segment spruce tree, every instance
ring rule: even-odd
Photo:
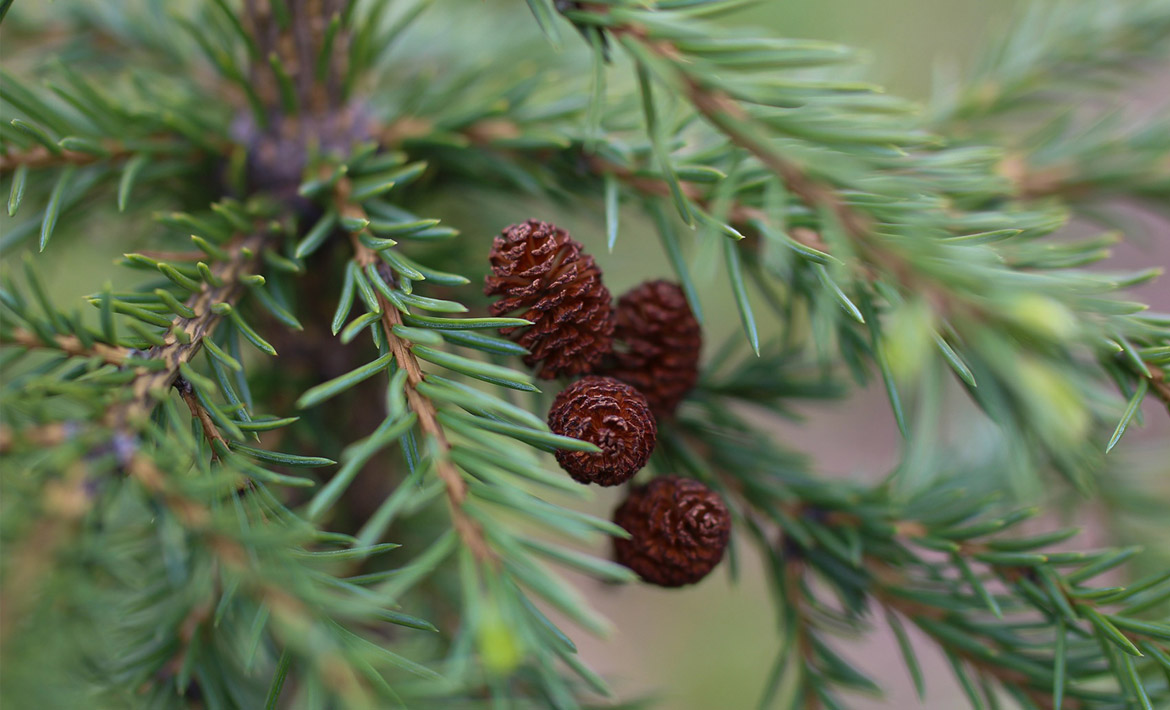
[[[779,653],[761,688],[761,708],[842,708],[885,685],[839,653],[854,638],[889,625],[920,694],[926,683],[907,629],[916,628],[950,663],[973,708],[1095,709],[1170,708],[1170,561],[1133,545],[1090,550],[1072,527],[1020,525],[1041,513],[1100,506],[1116,540],[1135,541],[1126,523],[1146,514],[1149,541],[1167,533],[1168,503],[1116,462],[1128,429],[1170,410],[1170,320],[1126,296],[1162,270],[1117,271],[1104,261],[1118,238],[1158,237],[1117,203],[1170,212],[1170,123],[1107,110],[1170,56],[1170,1],[1038,1],[1004,31],[970,74],[945,78],[925,108],[860,79],[855,52],[831,42],[763,36],[724,19],[751,0],[536,0],[488,3],[417,0],[167,0],[3,2],[0,167],[8,214],[0,224],[2,575],[0,700],[6,708],[634,708],[581,660],[569,632],[604,634],[609,626],[559,568],[611,583],[689,585],[712,573],[735,575],[753,546],[767,565]],[[871,381],[881,383],[903,439],[900,463],[870,480],[830,479],[790,441],[777,440],[763,421],[804,401],[839,398]],[[578,215],[614,254],[653,240],[672,279],[612,294],[588,251],[548,215]],[[105,288],[64,306],[43,271],[84,244],[124,266]],[[977,447],[945,440],[937,424],[945,396],[965,400],[992,433]],[[632,487],[613,521],[581,511],[581,480]],[[492,201],[513,227],[458,212],[462,195]],[[726,342],[702,336],[723,319],[743,324]],[[728,293],[726,313],[701,308],[700,294]],[[1101,231],[1073,239],[1064,228],[1072,219]]]

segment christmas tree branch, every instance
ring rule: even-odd
[[[935,122],[956,124],[966,128],[1019,111],[1059,112],[1066,106],[1082,102],[1086,95],[1100,96],[1104,88],[1115,89],[1134,76],[1153,71],[1168,57],[1166,40],[1170,35],[1170,13],[1156,0],[1138,0],[1119,13],[1113,3],[1098,1],[1085,3],[1074,12],[1056,2],[1036,2],[1012,22],[1012,30],[1000,33],[998,38],[986,47],[970,77],[942,85],[934,117]]]
[[[1053,708],[1055,695],[1065,695],[1064,707],[1096,707],[1117,697],[1113,690],[1097,690],[1079,681],[1110,670],[1069,650],[1079,638],[1095,645],[1099,659],[1115,653],[1165,655],[1170,626],[1136,616],[1170,594],[1170,575],[1160,573],[1123,587],[1094,588],[1085,582],[1126,560],[1134,551],[1047,552],[1042,549],[1076,535],[1076,530],[1058,530],[1029,537],[1002,534],[1036,514],[1036,510],[1001,511],[987,498],[959,490],[925,491],[921,500],[895,501],[887,488],[816,480],[750,424],[710,400],[703,416],[668,426],[658,445],[670,468],[694,468],[699,461],[746,520],[772,520],[781,530],[780,543],[754,523],[748,527],[771,565],[772,581],[781,597],[786,649],[804,633],[817,650],[810,662],[804,653],[804,679],[822,694],[834,687],[862,689],[876,687],[862,675],[842,673],[818,634],[867,630],[866,611],[869,599],[911,620],[952,657],[952,664],[964,663],[1040,708]],[[829,587],[843,607],[838,611],[800,590]],[[1129,693],[1134,681],[1115,669],[1119,693]],[[772,470],[758,471],[749,466],[767,451]],[[909,647],[902,648],[912,673],[920,675]],[[1155,699],[1165,691],[1145,680],[1146,691]],[[722,429],[735,431],[735,441],[726,441]]]
[[[886,596],[879,593],[876,600],[891,614],[898,613],[913,623],[934,642],[954,657],[966,663],[982,675],[992,679],[1002,687],[1016,689],[1042,710],[1052,710],[1055,706],[1054,693],[1050,688],[1042,689],[1035,687],[1035,680],[1024,673],[1009,666],[993,663],[962,646],[954,643],[952,639],[934,634],[929,624],[921,622],[923,618],[938,621],[945,619],[945,613],[940,610],[892,595]],[[1070,710],[1077,710],[1084,706],[1078,698],[1067,698],[1060,707]]]
[[[958,305],[944,282],[935,280],[906,263],[895,252],[878,247],[872,223],[867,217],[849,206],[835,188],[812,178],[804,170],[781,154],[758,129],[753,120],[731,96],[716,88],[709,88],[691,69],[679,49],[668,41],[652,39],[644,29],[635,24],[607,24],[607,31],[627,44],[635,43],[659,57],[676,72],[684,93],[696,111],[737,145],[756,157],[760,163],[783,181],[785,188],[815,210],[826,210],[864,258],[894,274],[905,288],[924,294],[941,315],[968,308],[970,304]],[[869,271],[860,263],[855,270],[864,275]]]
[[[165,362],[164,368],[141,370],[129,387],[130,399],[121,403],[110,412],[107,419],[115,429],[124,429],[129,425],[138,426],[156,406],[160,393],[165,393],[179,379],[181,367],[191,362],[201,349],[205,338],[210,337],[219,323],[231,314],[233,307],[246,290],[243,277],[253,273],[260,262],[262,251],[274,236],[261,230],[254,234],[241,237],[226,247],[227,258],[210,269],[210,277],[184,304],[194,314],[189,317],[175,316],[163,345],[152,347],[146,358]]]
[[[1110,2],[1086,2],[1073,13],[1055,2],[1036,2],[980,55],[970,75],[940,83],[933,101],[933,122],[962,139],[974,138],[1010,148],[1000,168],[1026,200],[1057,196],[1078,211],[1087,204],[1090,218],[1094,203],[1116,197],[1132,197],[1157,207],[1170,193],[1169,147],[1165,124],[1157,115],[1146,117],[1130,109],[1125,93],[1138,79],[1156,74],[1170,57],[1170,13],[1156,1],[1138,1],[1119,13]]]
[[[207,538],[208,547],[218,562],[216,569],[227,570],[245,580],[242,584],[253,597],[263,604],[264,618],[271,616],[276,635],[291,647],[301,646],[307,641],[304,637],[307,627],[320,624],[312,644],[330,639],[324,647],[313,645],[312,651],[304,654],[319,671],[321,679],[330,689],[357,706],[372,705],[371,691],[366,683],[360,679],[358,665],[345,658],[341,646],[326,633],[333,621],[326,612],[313,607],[311,599],[298,598],[297,589],[291,589],[269,580],[255,568],[248,549],[237,539],[214,528],[215,513],[201,500],[187,493],[159,468],[155,460],[145,454],[135,454],[128,467],[128,473],[149,492],[160,499],[164,504],[191,533]],[[189,623],[205,624],[211,619],[195,604],[174,630],[182,643]]]
[[[398,366],[406,372],[405,392],[410,409],[417,414],[419,424],[423,431],[435,444],[438,450],[435,462],[435,472],[444,485],[453,526],[462,541],[481,563],[495,561],[495,554],[487,543],[479,524],[465,514],[463,504],[467,497],[467,484],[450,459],[452,448],[440,423],[435,405],[418,389],[424,378],[421,366],[408,341],[397,334],[396,329],[404,326],[397,305],[388,300],[384,294],[378,292],[375,297],[382,310],[381,319],[383,333]],[[352,183],[344,178],[337,185],[336,202],[339,214],[357,221],[369,222],[369,216],[360,205],[350,202]],[[362,269],[379,266],[380,261],[376,252],[363,244],[360,238],[363,230],[350,234],[357,265]]]
[[[671,197],[671,184],[666,178],[636,169],[586,148],[584,138],[571,138],[568,147],[551,150],[547,147],[524,148],[522,140],[530,135],[539,135],[539,128],[532,132],[524,123],[504,117],[497,117],[475,121],[450,134],[438,130],[432,121],[413,116],[398,117],[373,132],[380,137],[380,144],[389,149],[415,150],[415,144],[442,136],[465,141],[467,148],[483,150],[498,158],[513,161],[530,160],[546,165],[550,157],[567,165],[565,180],[578,178],[577,170],[584,166],[590,175],[600,178],[612,177],[638,194],[649,197],[666,198]],[[744,235],[753,234],[768,221],[766,210],[741,199],[735,199],[723,209],[727,222]],[[712,189],[694,181],[679,178],[678,185],[686,198],[704,211],[710,212],[716,208]],[[826,252],[828,248],[817,232],[797,226],[787,233],[794,240],[817,251]],[[442,158],[426,156],[440,163]]]

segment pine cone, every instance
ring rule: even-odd
[[[615,560],[635,571],[645,582],[665,587],[677,587],[695,583],[704,578],[721,560],[729,539],[731,525],[729,513],[722,499],[700,482],[675,476],[655,478],[645,486],[634,487],[627,498],[615,511],[613,521],[632,534],[630,540],[614,539]]]
[[[529,350],[523,361],[532,368],[541,363],[537,376],[545,379],[589,373],[611,349],[614,319],[610,293],[603,284],[601,271],[577,241],[551,223],[531,220],[506,228],[494,241],[490,257],[491,273],[486,279],[485,294],[504,296],[489,308],[495,317],[516,312],[534,324],[523,329],[503,328],[501,332]]]
[[[656,443],[657,429],[654,418],[644,397],[631,386],[608,377],[588,376],[574,383],[557,395],[549,412],[548,423],[554,433],[590,442],[601,448],[601,454],[575,451],[556,451],[555,457],[563,469],[579,482],[610,486],[621,484],[633,477],[646,463]]]
[[[602,372],[632,385],[644,394],[657,417],[670,416],[696,383],[699,373],[699,360],[702,343],[701,329],[680,286],[672,282],[659,280],[642,283],[622,296],[617,306],[615,338],[619,343]]]

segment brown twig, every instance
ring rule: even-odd
[[[120,144],[109,140],[106,145],[108,154],[98,154],[68,150],[54,152],[40,145],[20,151],[0,153],[0,173],[11,171],[23,165],[31,169],[68,165],[86,165],[101,161],[127,159],[132,153]]]
[[[121,366],[132,353],[131,349],[96,342],[87,348],[77,336],[59,334],[52,337],[55,348],[72,356],[81,357],[99,357],[109,364]],[[13,332],[9,345],[15,344],[27,348],[52,348],[29,330],[19,329]]]
[[[226,447],[228,442],[222,435],[209,414],[199,401],[192,386],[180,377],[176,380],[175,385],[193,417],[200,422],[205,437],[210,445],[218,441]],[[213,446],[212,458],[217,459],[218,455]]]
[[[138,151],[159,152],[163,154],[174,153],[176,148],[184,149],[184,144],[175,142],[162,133],[139,142],[133,147],[116,140],[108,139],[101,142],[104,153],[93,153],[63,149],[55,153],[45,146],[39,145],[23,150],[0,153],[0,173],[10,172],[21,166],[33,169],[69,165],[83,166],[99,162],[122,161],[132,158]],[[197,159],[204,155],[204,148],[192,147],[183,155],[192,159]],[[230,145],[213,138],[208,141],[215,146],[218,152],[225,153],[230,150]]]

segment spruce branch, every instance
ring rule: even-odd
[[[1115,90],[1133,77],[1155,70],[1167,57],[1166,37],[1170,37],[1170,16],[1159,0],[1139,0],[1119,12],[1115,5],[1097,0],[1082,4],[1074,13],[1061,3],[1048,0],[1031,4],[1013,23],[1013,27],[986,46],[969,77],[940,88],[934,119],[938,123],[978,124],[1020,111],[1060,112],[1061,107],[1085,97],[1100,98],[1106,90]]]
[[[175,514],[179,521],[194,533],[207,536],[209,548],[223,570],[229,570],[243,578],[249,592],[261,601],[272,617],[278,633],[291,645],[305,642],[301,638],[314,619],[323,615],[303,599],[297,598],[294,591],[266,579],[252,568],[248,550],[236,539],[216,531],[212,525],[215,514],[204,502],[188,494],[162,471],[151,457],[137,453],[128,466],[128,473],[148,491],[162,500],[168,510]],[[321,670],[320,677],[329,689],[355,707],[368,706],[373,702],[373,696],[366,683],[361,680],[357,665],[344,658],[336,645],[330,644],[323,648],[313,648],[314,662]],[[181,621],[176,630],[182,639],[190,623],[206,623],[209,619],[197,605]],[[314,641],[324,640],[327,636],[319,635]]]
[[[52,563],[55,556],[74,534],[90,505],[89,495],[85,490],[84,468],[75,465],[65,478],[46,487],[39,503],[44,517],[38,522],[34,534],[29,536],[28,541],[14,550],[10,546],[6,553],[10,560],[5,572],[5,583],[0,589],[0,645],[6,639],[23,615],[34,604],[42,579],[52,572]],[[60,429],[42,431],[32,438],[36,445],[51,447],[61,443],[67,434]],[[11,436],[5,427],[0,427],[0,452],[6,452]]]
[[[417,414],[419,424],[423,431],[435,444],[438,451],[434,470],[444,485],[453,526],[462,541],[480,563],[493,563],[497,558],[486,540],[480,525],[463,512],[463,504],[467,497],[467,485],[450,459],[452,447],[438,419],[435,406],[418,388],[424,380],[421,366],[408,341],[397,334],[396,329],[404,325],[396,304],[390,302],[383,293],[379,292],[375,296],[382,310],[381,323],[384,335],[397,364],[406,374],[405,390],[410,409]],[[368,223],[371,219],[362,207],[349,201],[353,186],[347,178],[338,183],[336,201],[339,214],[354,220]],[[350,234],[356,263],[362,269],[376,266],[381,262],[376,253],[360,241],[364,229]]]
[[[417,143],[443,139],[464,141],[468,147],[481,150],[499,159],[544,162],[552,155],[568,166],[566,180],[576,177],[574,171],[584,166],[590,176],[601,178],[612,178],[636,193],[647,197],[671,198],[671,184],[667,179],[588,150],[586,139],[575,137],[564,146],[542,146],[537,139],[547,127],[542,126],[530,127],[521,122],[505,117],[497,117],[475,121],[452,133],[439,129],[434,122],[414,116],[402,116],[374,130],[384,148],[414,151]],[[761,226],[769,223],[766,210],[737,198],[723,209],[728,223],[743,235],[758,234]],[[677,183],[686,198],[705,212],[715,211],[714,188],[681,177]],[[823,253],[829,249],[820,235],[808,228],[795,227],[786,234],[801,244]],[[530,139],[537,147],[528,147],[525,143]]]
[[[838,704],[835,690],[872,689],[874,683],[856,669],[843,672],[822,637],[867,630],[870,602],[907,617],[959,663],[990,679],[1027,705],[1051,709],[1055,694],[1064,694],[1063,707],[1103,708],[1136,690],[1125,674],[1114,672],[1118,689],[1101,690],[1083,682],[1109,670],[1100,660],[1116,652],[1132,653],[1148,648],[1147,657],[1165,653],[1170,627],[1165,622],[1136,620],[1150,598],[1155,604],[1170,592],[1170,578],[1164,572],[1126,587],[1095,588],[1087,580],[1129,559],[1134,551],[1046,552],[1043,548],[1074,536],[1076,530],[1058,530],[1029,538],[1005,533],[1036,514],[1036,510],[1002,511],[990,497],[981,499],[957,488],[924,492],[924,498],[900,503],[883,486],[849,485],[846,491],[803,470],[800,462],[769,444],[768,438],[714,399],[703,410],[668,427],[660,442],[668,466],[694,470],[698,461],[711,467],[702,473],[727,493],[771,565],[771,580],[784,604],[785,649],[801,661],[803,683],[811,683],[811,691]],[[1142,681],[1141,691],[1156,701],[1168,691],[1156,682]],[[770,451],[768,471],[751,470],[747,463]],[[840,609],[809,591],[827,586],[838,600]],[[781,531],[779,544],[757,521],[772,521]],[[810,685],[795,685],[809,703]],[[1096,649],[1098,661],[1086,660],[1085,652]],[[772,693],[778,688],[777,674],[770,685]],[[1055,684],[1067,667],[1064,684]],[[811,644],[817,652],[800,653]]]
[[[162,345],[151,348],[146,358],[163,362],[164,368],[141,370],[129,386],[130,398],[114,407],[106,417],[113,429],[122,430],[138,426],[146,419],[155,406],[160,394],[165,394],[179,378],[181,367],[191,362],[203,346],[204,339],[210,337],[223,319],[228,317],[236,303],[247,290],[241,278],[255,271],[261,260],[263,250],[274,236],[263,229],[251,235],[240,235],[232,244],[226,245],[227,258],[210,269],[211,279],[203,283],[199,291],[191,296],[184,305],[195,314],[190,317],[175,316]]]
[[[1156,208],[1166,197],[1170,179],[1167,157],[1170,153],[1165,124],[1160,116],[1127,115],[1125,91],[1139,79],[1156,75],[1169,59],[1170,16],[1159,2],[1141,0],[1119,12],[1110,2],[1086,2],[1072,13],[1059,2],[1034,2],[1003,36],[988,45],[967,76],[953,76],[938,86],[932,103],[934,123],[959,136],[994,141],[1010,149],[1000,168],[1026,200],[1058,196],[1075,209],[1120,197],[1132,197]]]

